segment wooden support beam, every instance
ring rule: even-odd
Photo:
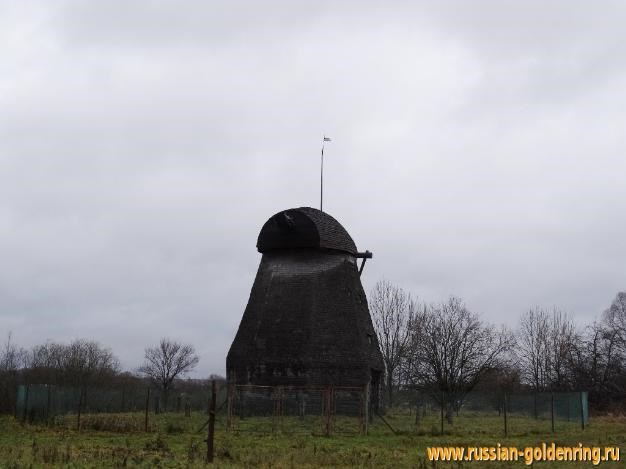
[[[365,263],[367,259],[371,259],[373,256],[372,252],[371,252],[367,250],[364,252],[358,252],[355,257],[363,259],[359,270],[359,276],[361,275],[364,268]]]

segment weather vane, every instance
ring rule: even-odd
[[[331,138],[327,137],[324,135],[323,137],[321,153],[321,163],[320,184],[320,211],[323,211],[323,170],[324,152],[324,148],[325,142],[331,142]]]

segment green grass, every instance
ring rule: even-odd
[[[326,437],[322,435],[323,422],[312,417],[303,423],[300,419],[284,417],[281,422],[274,422],[274,434],[271,419],[255,418],[237,421],[238,431],[226,432],[223,416],[219,418],[216,427],[215,450],[215,467],[264,467],[271,468],[306,467],[412,467],[420,468],[525,467],[523,462],[512,463],[500,462],[430,463],[425,460],[425,448],[429,446],[485,446],[498,444],[521,447],[553,442],[562,445],[574,446],[581,442],[586,445],[620,446],[622,454],[626,454],[626,417],[595,417],[583,432],[577,422],[557,422],[555,435],[551,434],[549,421],[513,416],[509,418],[509,436],[504,438],[502,418],[495,415],[468,413],[457,418],[452,426],[446,424],[441,436],[438,416],[434,414],[421,418],[419,425],[415,425],[413,416],[397,412],[388,414],[387,421],[400,432],[394,435],[379,418],[374,421],[367,436],[359,434],[357,418],[337,418],[336,428],[348,432]],[[185,468],[204,467],[206,429],[197,433],[207,416],[197,413],[188,418],[178,414],[151,415],[150,432],[143,433],[143,414],[84,415],[81,419],[82,431],[76,432],[76,416],[57,417],[53,426],[21,424],[12,417],[0,416],[0,468],[78,467],[150,467]],[[538,463],[535,467],[591,467],[591,463]],[[605,463],[604,467],[622,467],[623,463]]]

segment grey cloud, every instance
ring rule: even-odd
[[[326,153],[325,208],[346,226],[360,248],[375,252],[363,275],[366,289],[384,276],[431,302],[455,293],[491,321],[514,324],[519,314],[530,306],[559,306],[590,322],[624,286],[624,133],[624,61],[620,52],[626,8],[618,2],[474,2],[80,2],[58,1],[0,5],[0,245],[0,334],[10,330],[25,347],[47,339],[93,338],[114,348],[127,368],[138,366],[145,346],[166,334],[196,344],[202,359],[198,373],[223,372],[225,354],[241,317],[259,261],[255,246],[257,232],[268,217],[285,207],[319,204],[319,142],[324,132],[334,138]]]

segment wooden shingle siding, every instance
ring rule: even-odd
[[[370,382],[373,374],[383,373],[383,363],[355,260],[356,246],[348,233],[335,219],[313,208],[300,208],[283,211],[275,215],[265,223],[259,236],[257,247],[263,254],[243,317],[227,357],[227,372],[229,382],[237,384],[311,386],[363,386]]]

